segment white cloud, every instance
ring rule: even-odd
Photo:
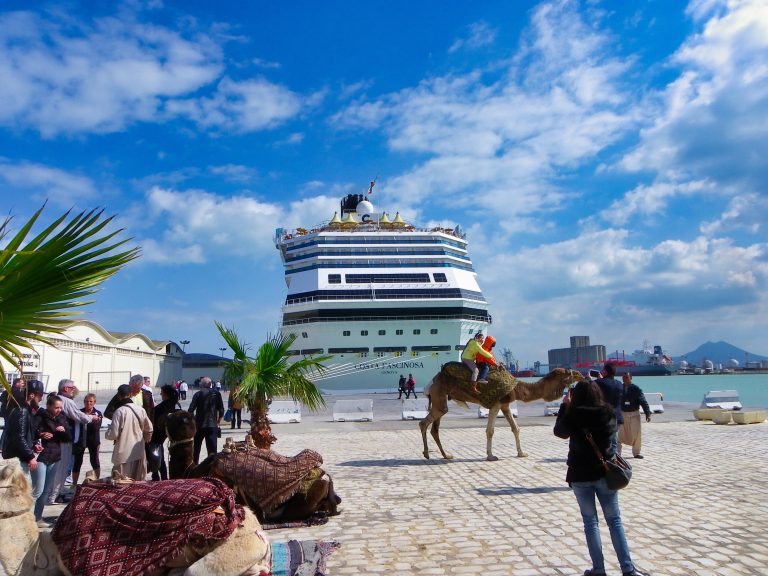
[[[191,119],[204,129],[246,132],[268,128],[295,116],[306,101],[289,90],[262,78],[236,80],[223,75],[223,50],[214,37],[198,32],[185,32],[139,21],[125,10],[118,17],[108,17],[74,23],[66,17],[48,13],[44,16],[28,12],[11,12],[0,15],[0,126],[35,129],[48,138],[60,134],[116,132],[138,122],[164,122],[177,117]]]
[[[66,171],[41,164],[23,161],[15,162],[0,158],[0,177],[18,200],[25,203],[29,197],[37,203],[41,203],[47,200],[60,207],[69,208],[83,200],[92,200],[99,197],[99,192],[96,185],[89,177]]]
[[[211,174],[222,177],[229,181],[241,183],[246,183],[251,182],[257,178],[258,172],[254,169],[247,166],[231,164],[225,164],[227,165],[211,166],[208,169]]]
[[[462,38],[455,40],[448,50],[449,53],[453,53],[463,49],[466,50],[475,50],[479,48],[491,45],[495,42],[497,31],[491,27],[488,23],[482,21],[474,23],[469,26],[468,34],[466,38]]]

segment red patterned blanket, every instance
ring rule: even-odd
[[[64,564],[74,576],[138,576],[162,567],[171,559],[179,554],[185,545],[202,546],[209,540],[225,540],[244,519],[243,507],[235,504],[234,493],[222,481],[212,478],[153,482],[140,482],[124,485],[100,482],[78,486],[74,499],[65,509],[58,520],[52,534]]]
[[[213,471],[214,475],[227,478],[229,484],[234,486],[236,490],[245,494],[250,502],[258,506],[265,515],[288,500],[302,488],[302,482],[309,473],[322,464],[322,456],[316,452],[306,449],[292,457],[283,456],[271,450],[250,447],[246,449],[238,449],[229,453],[218,453]]]

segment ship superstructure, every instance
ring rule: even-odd
[[[404,221],[400,215],[376,212],[372,203],[361,195],[348,195],[342,200],[340,209],[327,223],[312,229],[276,230],[275,242],[283,260],[288,291],[283,307],[281,331],[297,336],[292,354],[299,356],[329,354],[334,357],[326,363],[327,371],[312,378],[325,391],[384,390],[396,388],[399,376],[413,374],[419,388],[423,387],[445,362],[458,359],[460,350],[475,332],[485,330],[491,321],[486,300],[482,294],[467,249],[467,241],[460,229],[418,228]]]

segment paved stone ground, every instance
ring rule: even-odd
[[[343,501],[340,514],[322,526],[268,531],[272,540],[303,539],[338,540],[342,546],[329,559],[328,576],[362,574],[475,575],[579,575],[590,566],[576,501],[565,482],[567,442],[552,436],[553,417],[542,417],[543,403],[521,405],[522,442],[529,458],[515,458],[514,438],[502,418],[498,420],[493,444],[499,462],[485,461],[485,421],[476,417],[476,411],[462,411],[453,405],[440,430],[444,447],[456,457],[453,461],[442,461],[430,437],[433,460],[424,460],[418,423],[399,419],[400,404],[391,397],[374,396],[375,422],[331,422],[332,404],[315,414],[304,414],[302,424],[274,425],[277,451],[290,456],[308,447],[321,453]],[[653,575],[768,575],[768,483],[764,482],[768,457],[768,424],[719,426],[691,420],[690,405],[673,405],[643,428],[645,460],[632,460],[635,470],[631,485],[620,493],[622,514],[634,562]],[[620,574],[605,526],[600,522],[608,574]],[[102,442],[102,475],[110,472],[111,443]],[[64,509],[62,505],[46,507],[45,516],[52,520]],[[223,432],[241,440],[246,430]]]

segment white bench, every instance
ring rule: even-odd
[[[427,407],[429,399],[425,397],[421,399],[402,399],[402,420],[420,420],[427,417],[428,412]]]
[[[301,423],[301,403],[294,401],[273,401],[268,408],[267,416],[268,420],[271,424],[284,423]]]
[[[663,402],[663,397],[661,393],[645,393],[644,395],[652,413],[663,413],[664,411]]]
[[[478,418],[489,418],[489,409],[479,406],[478,409]],[[517,401],[510,404],[511,412],[515,418],[519,417]],[[497,414],[497,419],[499,416],[503,417],[501,410]]]
[[[334,403],[333,412],[333,422],[359,421],[373,421],[373,400],[360,399],[362,400],[339,400]]]

